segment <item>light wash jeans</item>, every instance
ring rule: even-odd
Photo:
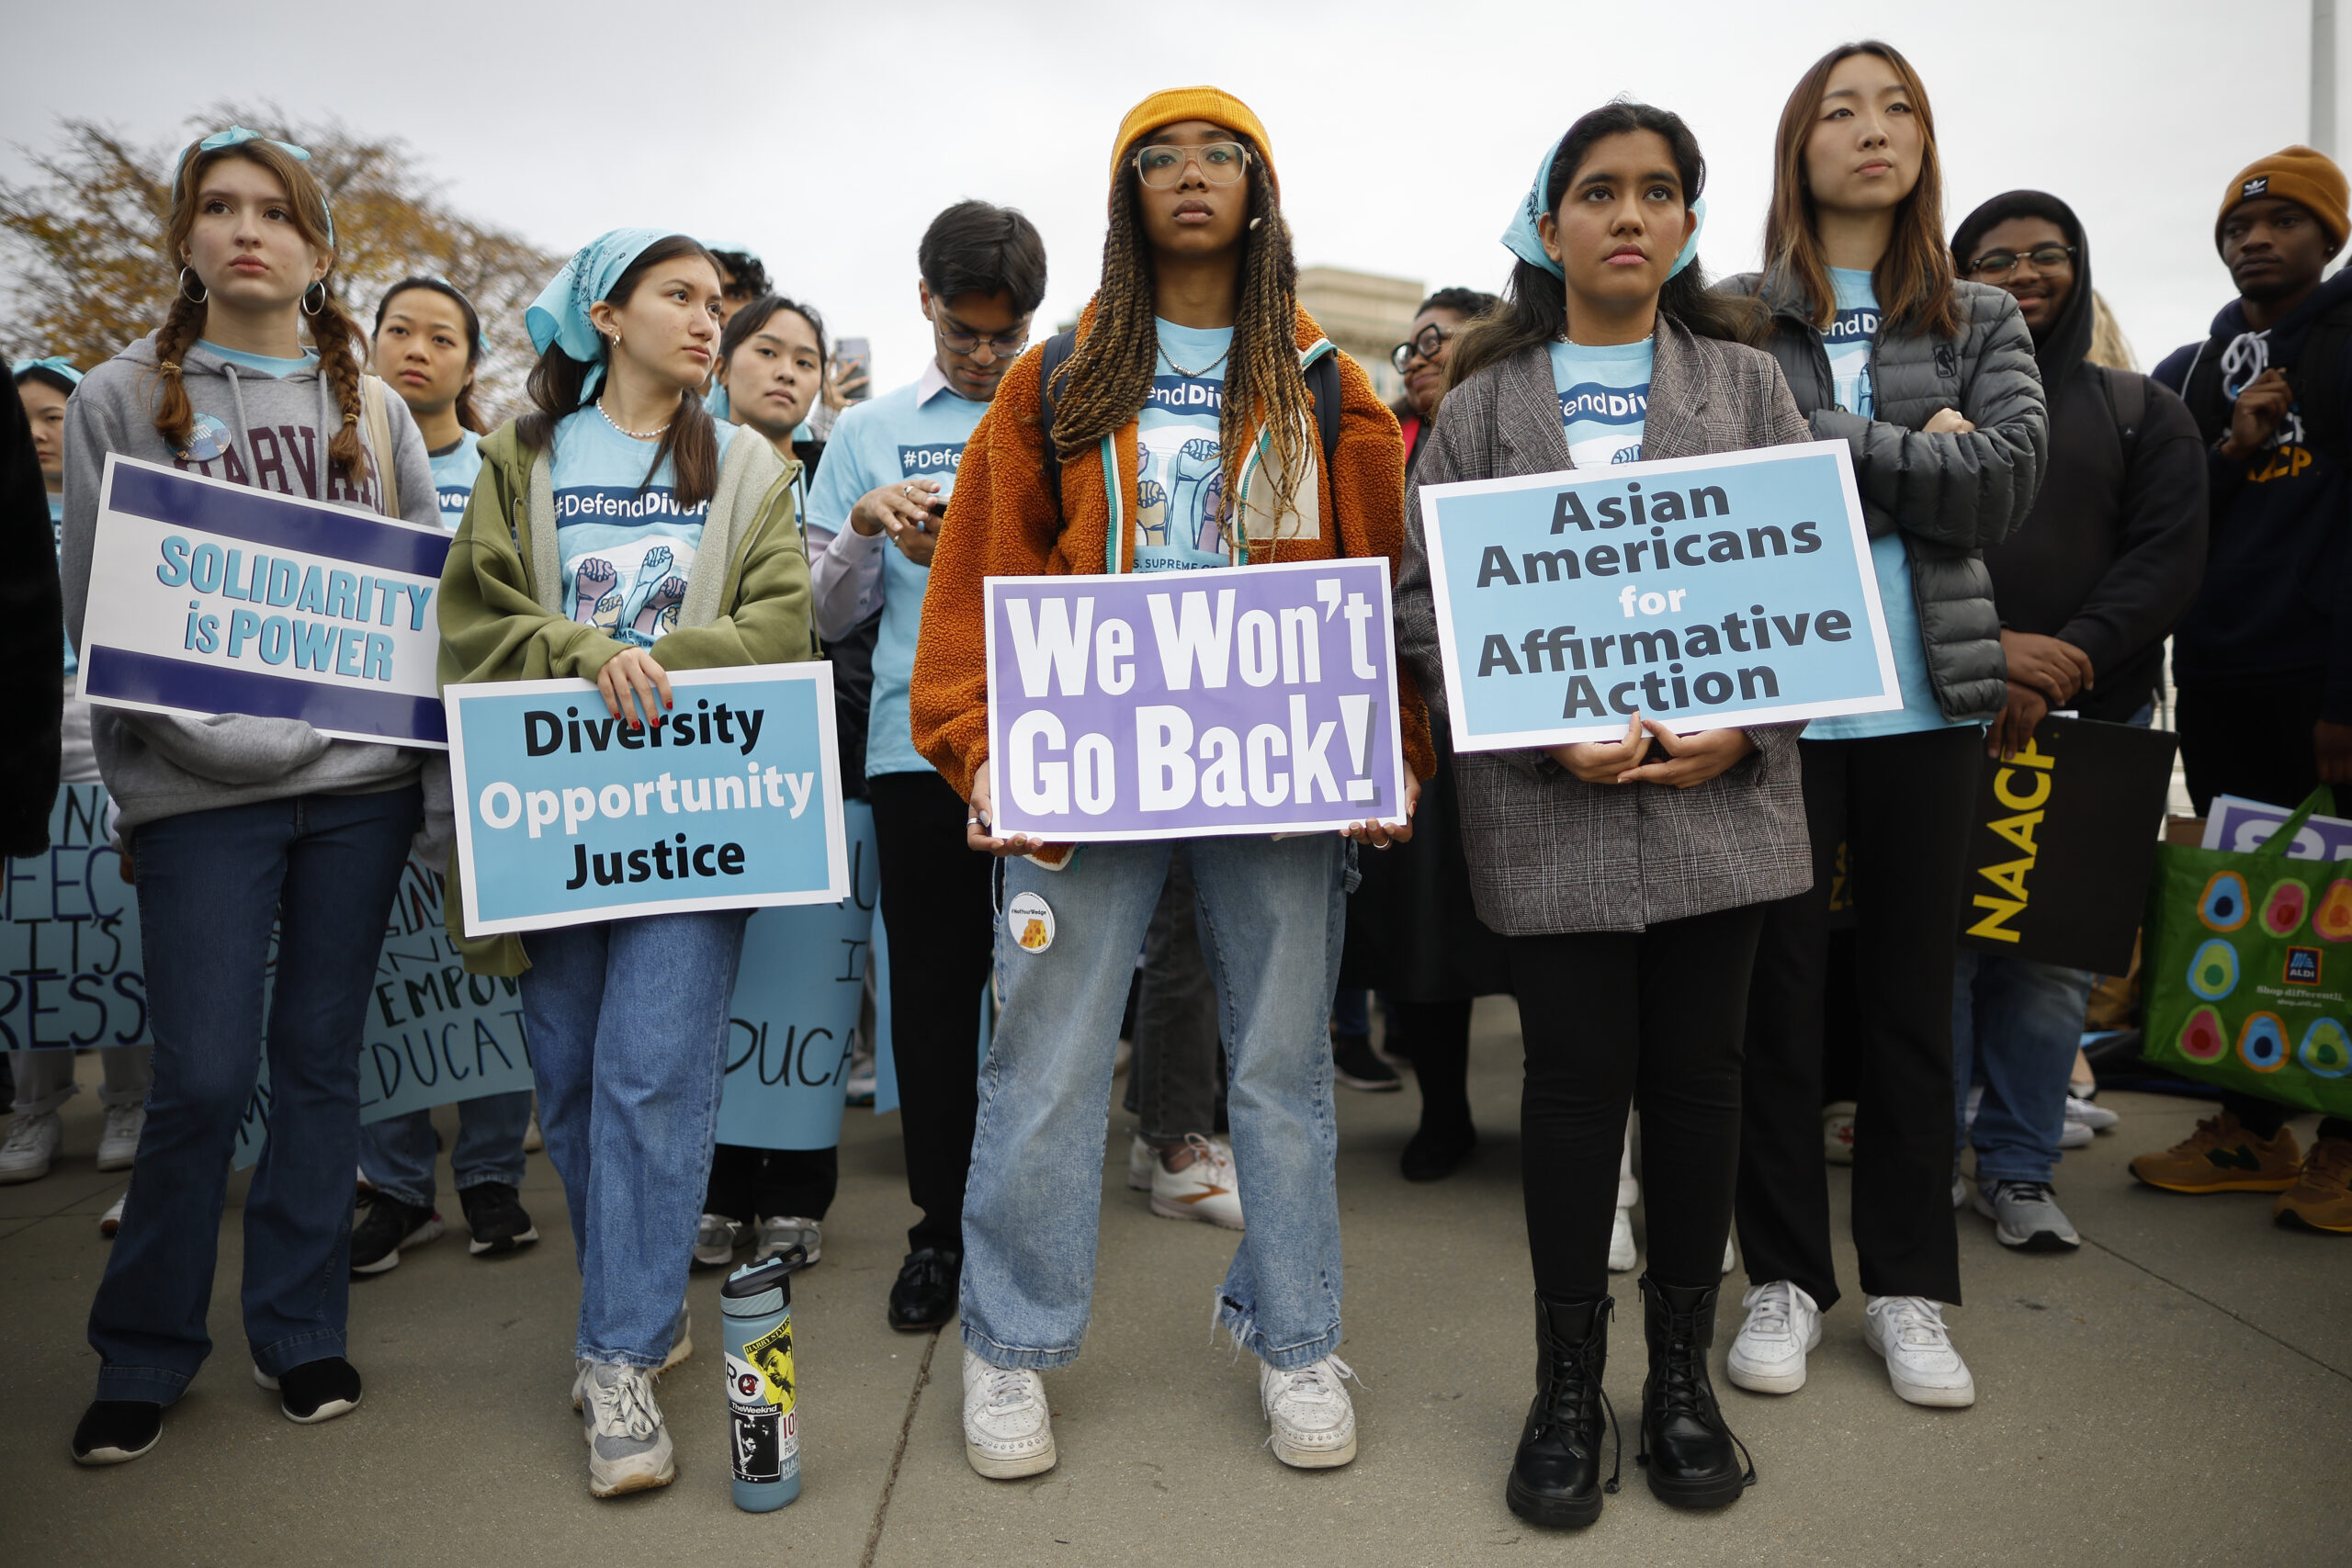
[[[532,932],[524,938],[531,966],[521,978],[521,994],[547,1151],[564,1185],[582,1280],[576,1356],[594,1361],[657,1368],[665,1356],[684,1290],[710,1163],[723,1077],[724,1048],[747,911],[727,910],[654,916]]]
[[[2053,1179],[2070,1077],[2095,977],[2088,972],[1963,949],[1956,953],[1954,985],[1955,1162],[1962,1147],[1972,1142],[1977,1152],[1979,1183],[2000,1179],[2049,1183]],[[1972,1132],[1966,1125],[1966,1101],[1973,1083],[1981,1079],[1985,1089]]]
[[[964,1216],[963,1333],[967,1345],[992,1366],[1056,1369],[1077,1357],[1091,1309],[1114,1055],[1132,964],[1168,875],[1170,843],[1089,843],[1062,873],[1017,859],[1004,863],[994,964],[1002,1009],[980,1077],[978,1116]],[[1340,1341],[1341,1256],[1334,1179],[1336,1141],[1328,1018],[1342,948],[1348,843],[1335,834],[1273,840],[1258,836],[1186,840],[1200,906],[1200,930],[1229,1048],[1228,1106],[1242,1205],[1250,1222],[1217,1299],[1217,1316],[1239,1344],[1276,1369],[1299,1369],[1330,1353]],[[1042,897],[1055,914],[1055,939],[1044,952],[1024,951],[1009,937],[1002,908],[1024,892]]]
[[[527,1089],[458,1100],[459,1133],[450,1159],[456,1190],[491,1182],[519,1188],[526,1166],[522,1144],[529,1123],[532,1095]],[[428,1108],[363,1125],[360,1131],[360,1168],[375,1185],[392,1198],[415,1207],[431,1208],[435,1202],[436,1140]]]

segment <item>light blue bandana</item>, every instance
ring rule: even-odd
[[[47,371],[59,376],[77,386],[83,378],[83,374],[62,356],[51,356],[44,358],[15,361],[11,367],[12,378],[20,378],[33,371]]]
[[[266,141],[299,163],[308,163],[311,157],[308,150],[297,144],[266,137],[247,128],[233,126],[215,132],[190,146],[181,156],[172,186],[172,199],[175,206],[180,197],[185,170],[192,160],[200,154],[217,152],[256,141]],[[334,226],[331,210],[322,194],[322,211],[324,218],[328,245],[331,250],[335,246]]]
[[[1537,223],[1549,210],[1545,198],[1551,170],[1566,137],[1565,133],[1548,148],[1537,168],[1530,189],[1500,239],[1514,255],[1566,281],[1563,265],[1544,253]],[[1668,276],[1677,276],[1695,261],[1699,240],[1703,231],[1707,203],[1702,196],[1690,202],[1690,210],[1698,220],[1690,235],[1675,260]]]
[[[526,326],[535,348],[543,354],[552,344],[573,359],[591,367],[582,388],[582,399],[592,396],[603,377],[608,347],[588,313],[594,303],[605,299],[618,278],[642,253],[674,231],[649,227],[608,231],[580,249],[526,310]]]

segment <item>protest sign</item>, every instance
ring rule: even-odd
[[[2199,846],[2205,849],[2250,852],[2261,847],[2297,809],[2223,794],[2212,798]],[[2287,859],[2352,861],[2352,820],[2328,816],[2310,816],[2285,852]]]
[[[465,929],[475,935],[544,929],[655,913],[836,902],[850,892],[830,664],[812,662],[670,673],[675,706],[631,730],[611,716],[594,684],[576,680],[498,682],[447,688],[452,773]]]
[[[1419,490],[1453,746],[1465,753],[1621,738],[1635,711],[1680,729],[1768,724],[1900,707],[1901,697],[1848,449],[1843,442],[1819,443],[1429,487]]]
[[[210,715],[229,713],[300,719],[330,737],[438,747],[447,743],[435,672],[440,632],[433,603],[449,541],[441,528],[304,500],[109,454],[106,461],[81,649],[77,694],[90,703],[153,712]]]
[[[135,890],[123,878],[106,828],[107,793],[99,784],[68,784],[60,788],[50,815],[51,849],[42,855],[7,860],[0,890],[0,1050],[152,1044]]]
[[[989,750],[996,829],[1072,842],[1326,829],[1369,818],[1402,819],[1406,776],[1399,740],[1387,562],[1340,559],[1121,576],[989,577],[986,582]]]
[[[2007,761],[1986,758],[1968,851],[1968,887],[1959,942],[1965,948],[2110,975],[2130,971],[2177,739],[2169,732],[2051,716],[2037,726],[2028,745]]]

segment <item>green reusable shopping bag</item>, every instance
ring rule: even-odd
[[[2185,1075],[2274,1101],[2337,1115],[2352,1115],[2352,863],[2286,859],[2285,851],[2312,814],[2335,815],[2332,791],[2323,785],[2255,852],[2158,846],[2144,921],[2152,947],[2143,973],[2145,1003],[2144,1057]]]

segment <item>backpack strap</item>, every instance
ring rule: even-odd
[[[1060,462],[1053,436],[1057,400],[1055,377],[1074,352],[1077,337],[1075,329],[1050,336],[1043,346],[1040,367],[1040,422],[1045,451],[1045,479],[1056,508],[1058,530],[1061,503]]]
[[[2097,366],[2100,382],[2116,429],[2127,473],[2136,463],[2140,435],[2146,423],[2148,404],[2148,378],[2140,373]]]
[[[368,443],[373,449],[382,498],[381,514],[396,518],[401,517],[400,493],[383,381],[371,373],[363,373],[361,379],[363,423]]]
[[[2352,456],[2352,432],[2347,432],[2343,390],[2346,349],[2352,344],[2352,301],[2335,305],[2313,322],[2301,344],[2295,368],[2287,373],[2306,447],[2343,462]],[[2318,368],[2320,374],[2306,377],[2304,367]]]
[[[2231,408],[2221,389],[2222,347],[2226,346],[2218,339],[2211,339],[2200,344],[2183,380],[2181,393],[2198,424],[2202,440],[2210,449],[2228,434],[2231,418]]]

